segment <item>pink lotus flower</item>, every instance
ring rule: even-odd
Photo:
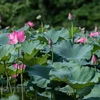
[[[14,66],[14,68],[21,70],[26,68],[26,65],[22,64],[20,64],[20,65],[16,63],[17,64],[12,65]]]
[[[92,64],[96,64],[97,62],[97,57],[94,55],[93,54],[91,60]]]
[[[34,23],[30,21],[29,21],[26,23],[30,26],[28,27],[34,27]]]
[[[91,37],[95,37],[99,35],[99,32],[92,32],[88,35]]]
[[[73,20],[73,17],[71,13],[68,14],[68,19],[71,20]]]
[[[11,78],[15,78],[19,75],[18,74],[14,74],[16,75],[11,76]]]
[[[15,31],[11,34],[9,34],[7,35],[10,40],[8,43],[9,44],[17,44],[19,42],[24,42],[26,38],[25,34],[24,36],[24,31],[22,30],[18,32],[16,31]]]
[[[78,43],[83,43],[87,42],[87,38],[82,37],[82,38],[79,39],[75,42]]]

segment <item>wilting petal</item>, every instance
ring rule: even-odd
[[[99,32],[92,32],[88,35],[91,37],[95,37],[99,35]]]
[[[78,43],[83,43],[87,42],[87,38],[82,37],[82,38],[79,39],[75,42]]]
[[[22,30],[18,32],[18,34],[17,38],[19,42],[24,42],[26,38],[25,34],[24,36],[24,31]]]
[[[27,23],[30,27],[34,27],[34,23],[30,21],[27,22]]]

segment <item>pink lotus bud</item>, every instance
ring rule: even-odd
[[[71,20],[73,20],[73,17],[71,13],[68,14],[68,19]]]
[[[11,78],[15,78],[19,75],[18,74],[14,74],[16,75],[11,76]]]
[[[96,64],[97,62],[97,57],[94,55],[92,55],[91,62],[92,64]]]
[[[87,42],[87,38],[82,37],[82,38],[79,39],[75,42],[78,43],[83,43]]]
[[[27,22],[28,26],[29,24],[29,27],[33,28],[31,27],[34,27],[34,23],[30,21]]]
[[[12,65],[14,66],[14,68],[21,70],[26,68],[26,65],[22,64],[20,64],[20,65],[16,63],[17,64]]]
[[[94,31],[97,32],[98,31],[98,27],[96,25]]]
[[[48,39],[48,43],[50,47],[51,49],[52,47],[52,45],[53,43],[51,39]]]

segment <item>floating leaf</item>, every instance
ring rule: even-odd
[[[53,68],[49,66],[46,66],[46,67],[39,65],[34,65],[36,66],[28,67],[27,66],[26,70],[33,79],[31,80],[33,84],[35,84],[40,87],[43,88],[47,87],[47,84],[50,82],[49,77],[49,71]]]
[[[57,55],[64,57],[62,58],[77,60],[86,59],[90,59],[91,55],[91,51],[93,48],[93,46],[92,45],[88,45],[87,43],[87,45],[73,44],[69,41],[64,41],[60,42],[60,43],[53,46],[53,49],[54,53],[59,54]]]
[[[93,84],[98,83],[100,75],[100,73],[95,71],[94,68],[84,67],[80,66],[76,65],[78,66],[71,67],[67,66],[63,67],[60,69],[52,69],[50,72],[51,80],[61,81],[64,82],[73,88],[76,89],[84,88]]]

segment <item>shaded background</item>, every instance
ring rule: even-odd
[[[74,23],[76,26],[80,26],[84,27],[89,30],[90,29],[94,29],[95,24],[96,25],[100,26],[100,0],[0,0],[0,11],[1,19],[2,21],[0,23],[2,27],[3,28],[7,26],[14,27],[12,26],[21,27],[28,21],[33,21],[35,24],[35,28],[39,27],[40,23],[40,21],[35,18],[39,15],[43,16],[42,17],[41,21],[42,20],[44,24],[48,24],[53,27],[67,27],[69,26],[69,22],[67,17],[69,12],[73,14],[74,18]]]

